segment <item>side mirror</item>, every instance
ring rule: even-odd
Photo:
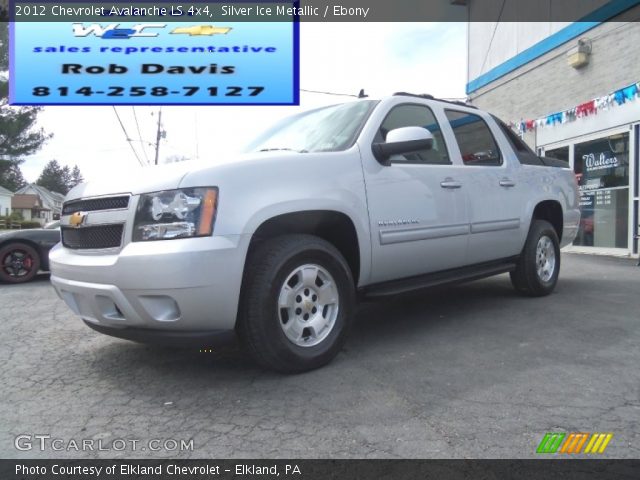
[[[433,136],[429,130],[425,128],[412,126],[390,130],[387,135],[386,142],[374,143],[372,146],[373,156],[383,165],[390,166],[390,158],[392,155],[409,153],[432,148],[433,144]]]

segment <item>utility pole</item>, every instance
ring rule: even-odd
[[[158,115],[157,132],[156,141],[155,148],[156,146],[155,153],[155,165],[158,165],[160,141],[162,137],[161,122],[161,118],[162,112],[161,107],[160,107]]]

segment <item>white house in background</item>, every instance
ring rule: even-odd
[[[37,195],[40,199],[43,208],[50,211],[49,216],[50,217],[47,221],[59,220],[64,199],[64,195],[60,193],[51,191],[41,186],[34,184],[30,184],[14,192],[17,194],[22,194]]]
[[[42,225],[44,225],[52,220],[51,210],[43,206],[42,200],[38,195],[32,194],[15,194],[12,199],[12,210],[21,214],[23,220],[28,221],[34,221],[38,222]]]
[[[11,202],[14,195],[14,193],[9,190],[5,188],[0,186],[0,216],[9,216],[12,212]]]

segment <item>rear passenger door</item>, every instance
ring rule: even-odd
[[[522,210],[524,203],[522,196],[523,187],[518,184],[513,159],[508,160],[505,154],[510,152],[501,132],[492,130],[495,125],[487,115],[471,110],[445,109],[446,118],[456,140],[456,144],[452,149],[452,155],[459,155],[463,166],[460,175],[467,193],[470,224],[468,258],[469,264],[479,263],[509,257],[519,254],[522,247],[520,231]]]

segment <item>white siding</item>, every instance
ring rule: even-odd
[[[0,216],[4,216],[7,215],[7,211],[10,215],[11,211],[11,196],[0,193]]]
[[[533,1],[515,0],[484,0],[480,2],[468,0],[470,17],[494,20],[490,22],[468,22],[469,54],[468,81],[472,81],[497,66],[505,62],[544,39],[570,25],[574,21],[591,13],[611,2],[611,0],[539,0]],[[499,14],[504,1],[504,7],[501,15]]]
[[[474,22],[469,24],[469,52],[468,81],[471,81],[526,50],[544,39],[568,26],[571,22],[506,22],[500,23]],[[495,35],[492,42],[490,41],[495,28]]]

